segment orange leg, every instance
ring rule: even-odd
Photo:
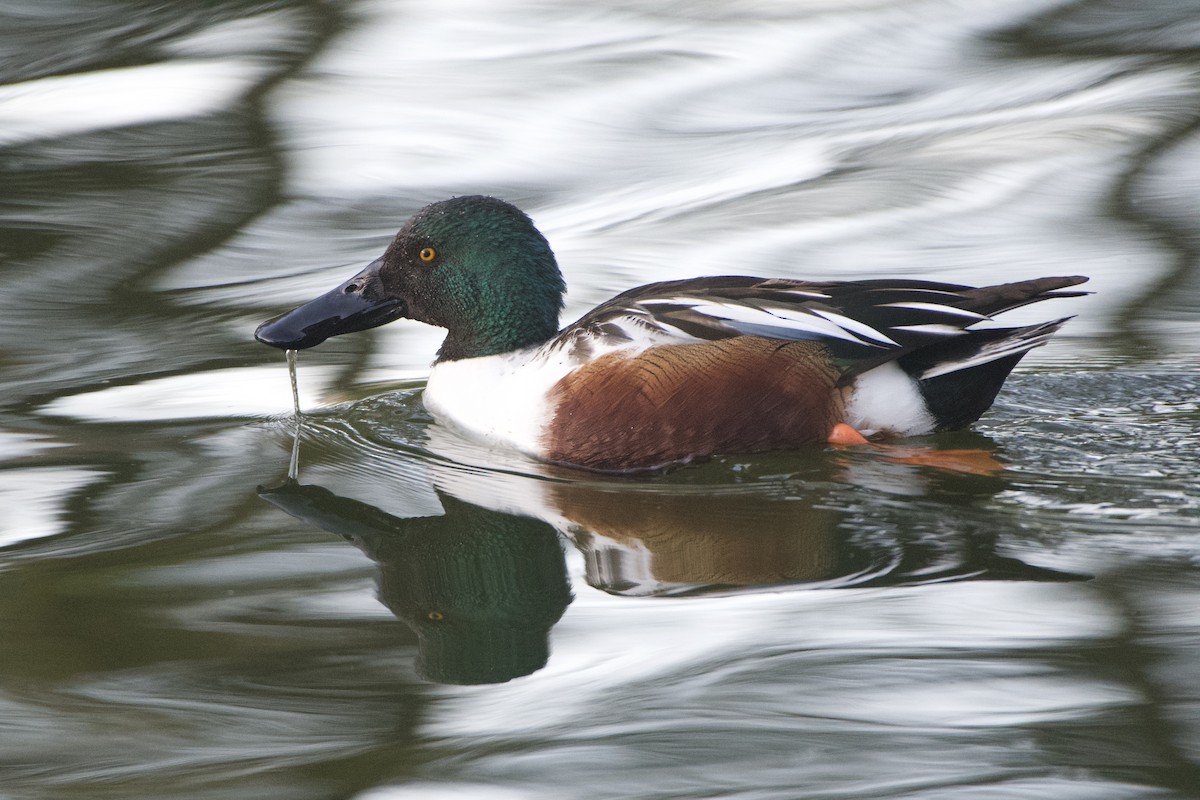
[[[979,475],[996,475],[1005,468],[991,453],[983,450],[939,450],[932,448],[887,445],[872,443],[852,426],[840,422],[832,428],[827,440],[830,444],[841,447],[863,445],[868,445],[890,462],[928,466],[948,471]]]

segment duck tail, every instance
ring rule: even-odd
[[[1046,343],[1071,317],[1067,317],[1036,325],[1016,328],[1000,328],[969,331],[942,344],[925,347],[904,356],[896,362],[917,384],[928,409],[935,419],[937,431],[957,430],[977,420],[993,403],[1001,387],[1014,367],[1029,351]]]

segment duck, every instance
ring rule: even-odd
[[[648,283],[622,292],[560,329],[566,286],[551,246],[528,215],[512,204],[492,196],[468,195],[431,203],[405,222],[381,256],[338,287],[257,327],[256,340],[284,350],[308,349],[338,335],[361,331],[404,318],[442,327],[447,333],[435,356],[421,400],[436,422],[488,445],[514,449],[543,462],[602,472],[655,470],[717,456],[797,449],[820,443],[849,444],[957,430],[976,422],[990,407],[1011,371],[1029,351],[1046,343],[1071,317],[1018,327],[975,327],[997,315],[1033,303],[1088,294],[1071,288],[1089,280],[1083,276],[1044,277],[980,287],[917,279],[815,281],[728,275]]]

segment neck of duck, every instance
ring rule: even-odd
[[[434,363],[504,354],[544,344],[557,335],[561,300],[560,294],[557,304],[549,307],[535,298],[483,299],[486,312],[481,310],[465,324],[449,328],[447,336],[440,348]]]

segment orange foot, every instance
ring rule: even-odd
[[[839,423],[830,432],[827,441],[836,446],[868,445],[880,453],[886,460],[898,463],[932,467],[948,471],[976,475],[989,476],[998,474],[1006,468],[989,451],[977,449],[953,450],[940,450],[932,448],[897,446],[872,443],[849,424]]]
[[[868,439],[851,426],[844,423],[838,423],[833,428],[828,437],[827,441],[832,444],[840,446],[847,446],[869,444]]]
[[[882,455],[886,460],[898,463],[932,467],[947,471],[983,476],[994,476],[1004,471],[1005,467],[989,451],[978,449],[942,450],[930,448],[907,447],[875,445],[877,449],[885,451]]]

